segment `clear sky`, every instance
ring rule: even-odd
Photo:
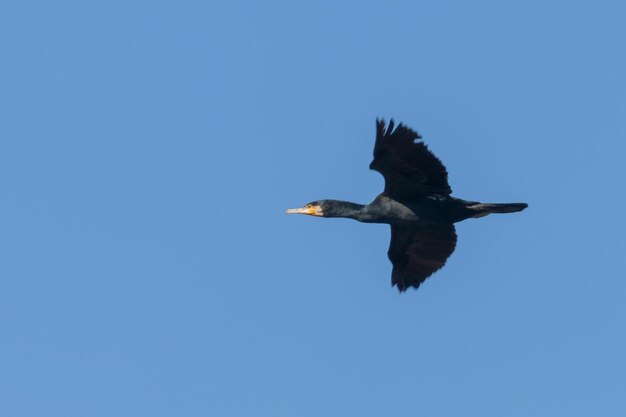
[[[626,416],[626,240],[624,183],[626,146],[626,4],[622,1],[390,1],[386,2],[276,1],[25,1],[0,3],[0,416],[14,417],[220,416],[291,417],[375,416],[584,417]],[[418,290],[400,294],[390,286],[389,227],[284,214],[284,209],[326,197],[368,203],[384,187],[381,175],[369,170],[376,117],[393,118],[417,129],[448,168],[455,196],[490,202],[526,201],[531,207],[523,212],[458,223],[459,245],[447,264]]]

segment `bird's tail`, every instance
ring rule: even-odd
[[[524,203],[478,203],[467,206],[467,208],[477,213],[470,217],[477,218],[482,217],[494,213],[512,213],[521,211],[528,207],[528,204]]]

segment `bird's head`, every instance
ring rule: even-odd
[[[305,214],[320,217],[341,217],[356,218],[356,217],[363,206],[359,204],[337,200],[319,200],[306,204],[303,208],[289,209],[285,212],[288,214]]]
[[[325,215],[323,205],[325,201],[321,200],[322,201],[315,201],[307,204],[301,208],[288,209],[285,214],[304,214],[313,216],[324,217]]]

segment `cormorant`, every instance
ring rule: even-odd
[[[393,265],[392,282],[402,292],[411,287],[418,288],[425,279],[444,266],[447,259],[454,251],[457,239],[454,223],[470,218],[478,218],[493,213],[509,213],[521,211],[529,205],[522,203],[497,204],[463,200],[451,196],[452,190],[448,183],[448,173],[441,161],[430,151],[418,133],[400,123],[394,130],[393,118],[386,127],[385,120],[376,120],[377,129],[373,160],[369,167],[381,173],[385,180],[385,190],[368,205],[336,200],[321,200],[312,202],[301,208],[287,210],[288,214],[296,213],[324,217],[345,217],[368,223],[386,223],[391,225],[391,239],[388,256]]]

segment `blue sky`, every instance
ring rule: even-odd
[[[530,416],[623,416],[626,412],[626,315],[625,200],[626,72],[626,5],[617,1],[498,2],[494,1],[288,2],[223,1],[135,2],[21,1],[0,4],[0,252],[0,415],[13,417],[156,416]],[[345,220],[283,215],[285,209],[324,197],[367,203],[383,188],[382,176],[369,170],[376,117],[394,118],[416,128],[447,167],[456,197],[495,202],[524,201],[531,205],[525,212],[458,223],[459,245],[446,266],[418,290],[400,294],[390,287],[389,227]]]

